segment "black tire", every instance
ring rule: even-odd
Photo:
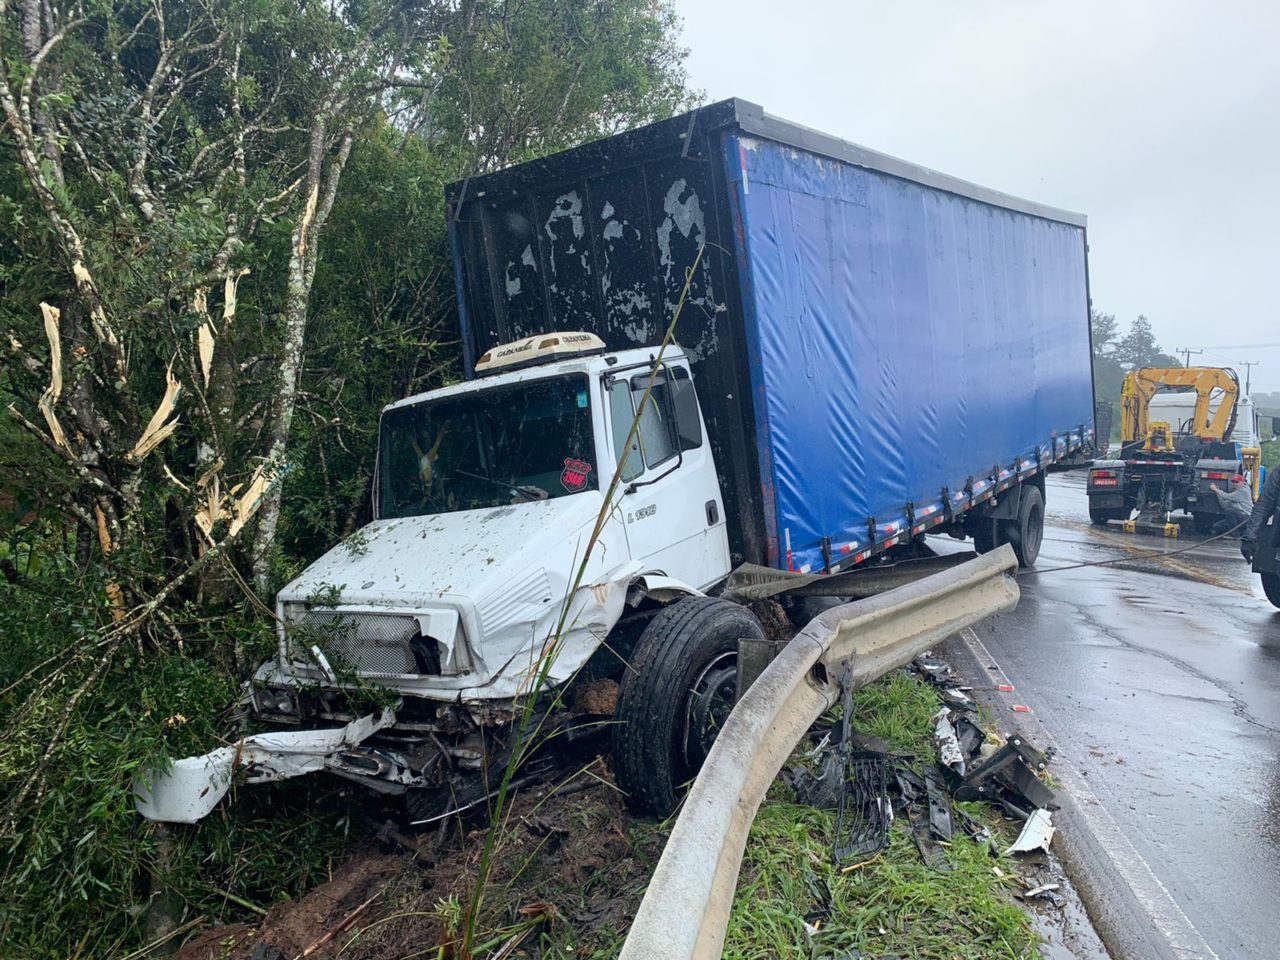
[[[722,722],[732,708],[736,690],[738,639],[764,639],[764,632],[755,617],[743,607],[726,599],[688,597],[668,606],[654,616],[639,638],[620,687],[613,737],[614,774],[629,807],[634,813],[665,817],[676,809],[690,780],[696,775]]]
[[[1280,574],[1274,573],[1261,573],[1262,587],[1267,598],[1275,607],[1280,608]]]
[[[1091,506],[1089,509],[1089,516],[1092,524],[1098,526],[1106,526],[1111,519],[1119,519],[1120,515],[1116,511],[1103,508],[1095,508]]]
[[[1194,531],[1198,534],[1206,535],[1211,534],[1219,519],[1219,515],[1206,513],[1195,513],[1192,517],[1192,523]]]
[[[1022,488],[1017,519],[1007,527],[1008,539],[1014,550],[1021,568],[1034,567],[1043,539],[1044,515],[1044,498],[1039,488],[1031,484],[1024,484]]]

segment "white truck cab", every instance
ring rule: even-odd
[[[545,694],[571,681],[613,684],[587,713],[628,713],[629,762],[617,762],[619,782],[635,787],[635,807],[660,812],[672,808],[734,701],[737,640],[764,635],[746,608],[703,594],[731,572],[725,510],[686,355],[678,347],[607,352],[595,335],[559,333],[494,348],[477,365],[477,379],[411,397],[386,407],[381,417],[372,522],[317,560],[278,593],[279,645],[277,656],[259,668],[246,693],[252,717],[287,731],[258,735],[152,774],[137,790],[138,809],[152,819],[192,823],[213,809],[240,766],[251,781],[280,779],[324,768],[383,792],[408,794],[410,812],[425,816],[478,803],[513,747],[507,734],[524,694]],[[648,636],[651,655],[625,679],[623,666]],[[369,690],[383,695],[382,710],[370,713]],[[660,613],[693,600],[674,621]],[[620,462],[619,482],[604,506]]]
[[[730,568],[724,511],[714,465],[685,356],[678,348],[666,351],[630,449],[623,450],[657,358],[653,348],[607,353],[595,335],[561,333],[496,348],[489,354],[522,360],[477,364],[478,379],[407,398],[386,408],[381,419],[372,523],[313,563],[279,592],[280,654],[256,676],[260,705],[293,705],[292,688],[331,685],[352,674],[407,697],[466,703],[509,699],[528,689],[531,673],[542,663],[565,603],[571,605],[549,678],[561,683],[579,670],[619,619],[629,590],[658,586],[668,593],[697,594],[726,577]],[[616,467],[625,458],[621,481],[578,586],[573,586]],[[566,358],[562,342],[573,338],[579,346]]]

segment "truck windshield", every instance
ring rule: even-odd
[[[479,391],[391,410],[382,418],[379,455],[379,516],[388,518],[461,511],[561,497],[598,487],[586,375],[572,375]]]

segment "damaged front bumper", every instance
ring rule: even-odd
[[[422,782],[393,753],[361,746],[364,742],[379,731],[391,726],[396,720],[395,710],[389,707],[336,728],[274,732],[252,735],[203,755],[176,760],[165,770],[150,769],[134,783],[135,805],[139,813],[150,820],[169,823],[195,823],[210,813],[236,780],[238,771],[244,771],[244,782],[255,783],[278,781],[326,769],[356,779],[375,779],[408,787]]]

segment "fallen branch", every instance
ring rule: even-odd
[[[192,919],[141,948],[120,958],[120,960],[139,960],[175,938],[203,923],[209,918],[202,914]]]
[[[294,960],[301,960],[312,955],[323,947],[339,934],[348,928],[363,911],[367,908],[382,894],[380,889],[358,906],[341,921],[320,937],[307,946]]]

